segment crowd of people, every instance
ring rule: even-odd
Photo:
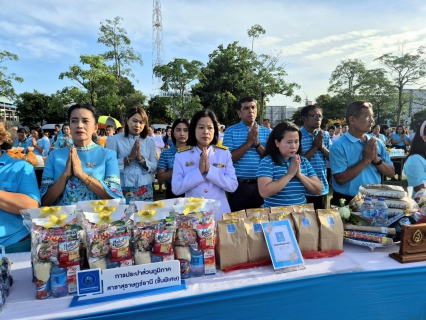
[[[142,107],[136,106],[128,109],[123,131],[108,126],[104,132],[98,131],[97,111],[89,105],[76,104],[68,109],[68,122],[55,132],[56,140],[50,142],[40,128],[31,129],[31,137],[21,128],[13,128],[4,119],[0,123],[0,223],[3,227],[0,232],[0,243],[10,252],[30,250],[28,234],[19,215],[19,209],[57,205],[68,205],[80,200],[123,198],[128,202],[132,200],[154,201],[153,181],[157,178],[161,192],[165,184],[166,198],[197,197],[220,200],[221,205],[218,214],[253,208],[313,203],[316,210],[326,208],[330,205],[339,205],[339,199],[351,200],[356,194],[360,185],[381,182],[381,176],[394,178],[395,168],[385,147],[390,144],[403,148],[412,147],[404,169],[408,182],[416,191],[424,187],[426,176],[426,120],[417,130],[410,140],[404,126],[398,126],[393,134],[386,128],[374,124],[373,106],[369,102],[355,101],[347,106],[344,124],[337,123],[327,128],[320,128],[323,117],[321,106],[307,105],[301,111],[302,127],[286,121],[273,126],[267,118],[261,127],[256,121],[258,114],[257,101],[250,97],[240,99],[236,112],[241,121],[226,128],[219,123],[213,111],[206,109],[198,112],[190,119],[176,119],[172,126],[161,132],[150,126],[148,116]],[[41,155],[48,155],[39,189],[33,167],[25,161],[11,158],[5,151],[13,146],[32,147]],[[334,191],[329,205],[330,183]]]

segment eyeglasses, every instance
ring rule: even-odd
[[[308,114],[307,116],[309,117],[310,116],[316,120],[319,120],[323,118],[323,116],[318,114]]]

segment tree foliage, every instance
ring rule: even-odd
[[[51,123],[58,123],[66,120],[66,113],[67,109],[64,101],[60,95],[54,94],[50,96],[46,94],[34,90],[34,92],[25,92],[19,95],[16,101],[16,106],[20,121],[23,125],[32,126],[36,124]]]
[[[148,106],[146,107],[146,111],[150,120],[150,124],[157,123],[170,124],[175,118],[174,112],[172,111],[171,106],[173,98],[171,97],[160,97],[156,96],[151,98],[148,102]]]
[[[338,95],[332,96],[328,94],[324,94],[317,97],[315,103],[322,108],[323,112],[323,118],[322,122],[325,123],[335,122],[334,120],[340,119],[344,119],[346,110],[346,102],[344,96]]]
[[[412,116],[410,126],[413,129],[415,129],[423,123],[426,119],[426,109],[424,109],[417,112]]]
[[[80,65],[74,65],[69,68],[69,71],[61,73],[58,78],[61,79],[68,78],[76,83],[76,88],[85,89],[88,94],[90,104],[95,107],[97,106],[99,98],[98,96],[100,92],[107,92],[107,95],[102,96],[103,103],[114,104],[118,103],[118,99],[115,98],[118,90],[116,84],[117,82],[115,76],[110,71],[104,59],[101,55],[83,55],[80,56]]]
[[[197,97],[191,97],[190,92],[191,88],[189,85],[199,79],[203,63],[197,60],[189,61],[182,58],[175,58],[174,60],[165,65],[154,67],[153,71],[155,76],[161,78],[163,83],[160,89],[167,93],[174,98],[172,101],[175,113],[180,117],[191,117],[195,111],[202,109],[199,98]]]
[[[13,85],[13,81],[21,83],[25,80],[23,78],[18,76],[14,73],[7,73],[8,68],[1,64],[7,61],[18,61],[19,59],[17,55],[5,50],[0,52],[0,96],[3,96],[13,101],[16,95]]]
[[[403,90],[406,86],[420,83],[420,80],[426,76],[426,52],[424,47],[419,47],[415,53],[405,52],[404,51],[403,45],[401,45],[397,54],[387,53],[374,60],[379,62],[384,66],[385,66],[389,73],[393,87],[398,91],[397,114],[397,123],[399,124],[404,105],[408,104],[408,101],[404,101],[404,97]]]
[[[253,52],[254,44],[254,39],[259,37],[261,34],[265,34],[266,32],[266,31],[261,25],[257,24],[256,24],[251,27],[251,28],[247,30],[247,33],[250,38],[252,38],[252,50]]]

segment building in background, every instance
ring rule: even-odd
[[[298,110],[299,109],[298,107],[278,106],[266,106],[265,120],[266,119],[270,119],[271,127],[273,127],[277,124],[285,120],[290,120],[292,117],[294,112]]]
[[[3,117],[5,120],[17,123],[19,122],[19,117],[16,111],[16,107],[17,106],[13,105],[12,101],[4,97],[0,97],[0,117]]]
[[[426,108],[426,89],[404,89],[403,92],[409,94],[409,100],[408,117],[411,118],[415,113],[420,111]]]

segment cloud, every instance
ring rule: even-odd
[[[16,43],[16,46],[25,50],[25,51],[29,51],[30,55],[39,58],[56,58],[60,57],[64,55],[79,55],[78,48],[82,47],[83,44],[78,41],[68,39],[60,41],[46,37],[32,37],[30,38]]]
[[[24,37],[28,36],[32,36],[40,34],[46,34],[50,32],[46,29],[40,26],[32,24],[33,25],[27,24],[15,24],[5,21],[0,21],[0,29],[4,34],[8,34],[8,36],[19,37],[24,36]]]

